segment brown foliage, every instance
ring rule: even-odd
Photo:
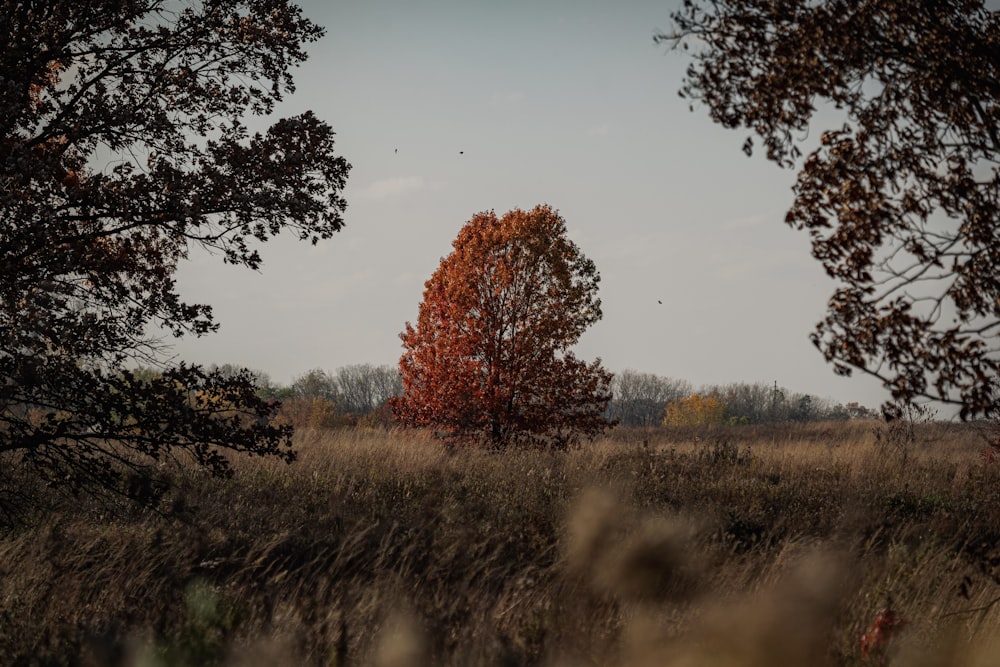
[[[440,428],[450,435],[474,439],[496,448],[514,444],[543,444],[562,448],[580,436],[594,435],[608,425],[602,414],[610,398],[610,374],[596,361],[590,364],[578,360],[569,349],[586,329],[601,318],[600,302],[596,295],[600,278],[595,267],[566,236],[565,221],[549,206],[539,206],[529,211],[516,209],[499,218],[492,212],[476,214],[462,229],[453,244],[454,248],[427,282],[416,327],[408,323],[401,337],[406,351],[399,362],[405,395],[392,401],[396,415],[405,426]]]
[[[303,18],[298,7],[286,1],[217,0],[173,3],[100,0],[89,2],[0,0],[0,287],[0,471],[13,459],[29,463],[56,488],[107,487],[127,494],[125,479],[151,462],[184,451],[213,471],[224,474],[228,466],[219,449],[289,456],[290,428],[268,423],[277,407],[257,398],[250,373],[228,375],[182,366],[148,382],[125,370],[138,364],[164,366],[163,344],[151,332],[203,335],[216,329],[210,306],[185,303],[175,289],[174,270],[194,246],[221,252],[226,262],[257,269],[262,261],[255,246],[284,231],[316,243],[342,228],[343,190],[349,165],[334,153],[332,129],[309,112],[276,121],[261,133],[251,135],[244,124],[248,116],[268,114],[293,86],[289,71],[305,58],[303,45],[318,38],[323,30]],[[6,485],[0,472],[0,511],[7,505]],[[221,397],[219,404],[198,404],[198,395]],[[28,410],[42,411],[44,420],[25,419]]]
[[[704,102],[712,118],[728,128],[747,127],[762,139],[770,160],[800,169],[793,204],[786,217],[787,224],[810,233],[814,256],[840,285],[828,302],[828,316],[817,327],[812,339],[841,375],[857,369],[879,378],[898,400],[928,397],[960,406],[963,418],[997,414],[1000,391],[1000,173],[1000,15],[977,0],[887,0],[878,2],[789,0],[687,1],[673,16],[675,30],[656,39],[694,52],[681,95]],[[819,136],[819,146],[800,162],[800,137]],[[838,112],[842,119],[821,133],[815,125]],[[748,138],[743,150],[752,152],[753,140]]]

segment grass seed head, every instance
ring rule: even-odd
[[[423,667],[428,664],[426,657],[426,647],[423,634],[412,614],[404,612],[393,612],[386,621],[382,629],[376,648],[373,662],[376,667]]]
[[[645,519],[615,548],[606,553],[600,570],[596,573],[599,586],[625,600],[666,602],[687,600],[695,590],[699,576],[698,569],[690,557],[693,549],[694,525],[676,518],[650,517]]]

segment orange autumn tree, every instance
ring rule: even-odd
[[[434,428],[441,435],[496,448],[531,445],[563,448],[584,436],[591,437],[610,425],[603,414],[611,397],[611,376],[597,360],[589,364],[577,359],[570,350],[587,328],[602,317],[597,291],[600,278],[595,266],[566,235],[565,222],[555,209],[542,205],[528,211],[516,209],[499,218],[492,212],[476,214],[461,230],[450,253],[427,282],[415,327],[408,323],[401,336],[405,351],[399,363],[405,393],[391,402],[394,413],[404,426]]]

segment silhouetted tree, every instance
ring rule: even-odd
[[[926,397],[960,406],[963,418],[997,414],[1000,364],[1000,72],[1000,14],[976,0],[882,0],[878,2],[789,0],[686,0],[674,15],[672,32],[656,36],[657,42],[690,49],[693,58],[680,94],[705,104],[714,120],[729,128],[746,127],[761,139],[770,161],[799,168],[794,200],[785,222],[810,233],[814,255],[840,284],[830,300],[828,314],[811,338],[841,375],[857,369],[879,378],[898,401]],[[800,147],[810,134],[819,144],[802,160]],[[743,150],[751,154],[754,140],[748,137]]]
[[[163,368],[163,347],[150,331],[201,335],[217,329],[209,306],[183,302],[175,289],[174,272],[194,246],[222,253],[225,262],[255,269],[262,263],[256,245],[285,230],[314,243],[342,228],[343,188],[350,165],[334,154],[333,131],[310,112],[273,122],[263,133],[249,133],[246,117],[267,115],[292,87],[290,70],[305,58],[303,46],[323,33],[286,0],[114,0],[33,2],[0,0],[0,337],[0,506],[13,495],[3,471],[28,468],[61,489],[109,489],[147,500],[134,482],[152,460],[184,454],[218,475],[228,473],[224,450],[292,458],[289,428],[269,423],[277,406],[256,396],[252,373],[208,371],[195,366]],[[124,370],[137,364],[162,367],[157,375]]]
[[[593,435],[608,426],[603,414],[610,398],[611,375],[596,361],[590,364],[578,360],[569,349],[586,329],[601,317],[597,269],[566,236],[565,221],[549,206],[539,206],[529,211],[516,209],[499,218],[492,212],[476,214],[460,231],[449,254],[426,283],[416,328],[408,323],[402,337],[405,351],[399,363],[405,393],[390,403],[403,425],[435,427],[450,435],[478,441],[496,448],[530,443],[562,448],[582,436]]]

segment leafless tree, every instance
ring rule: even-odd
[[[357,415],[367,414],[378,409],[391,397],[401,395],[403,390],[402,381],[397,367],[389,365],[356,364],[340,368],[335,372],[334,377],[338,392],[339,400],[338,408],[342,411]]]
[[[615,375],[612,384],[613,399],[610,405],[611,417],[626,426],[655,426],[662,422],[664,410],[667,404],[690,394],[692,390],[691,384],[685,381],[629,369]]]

